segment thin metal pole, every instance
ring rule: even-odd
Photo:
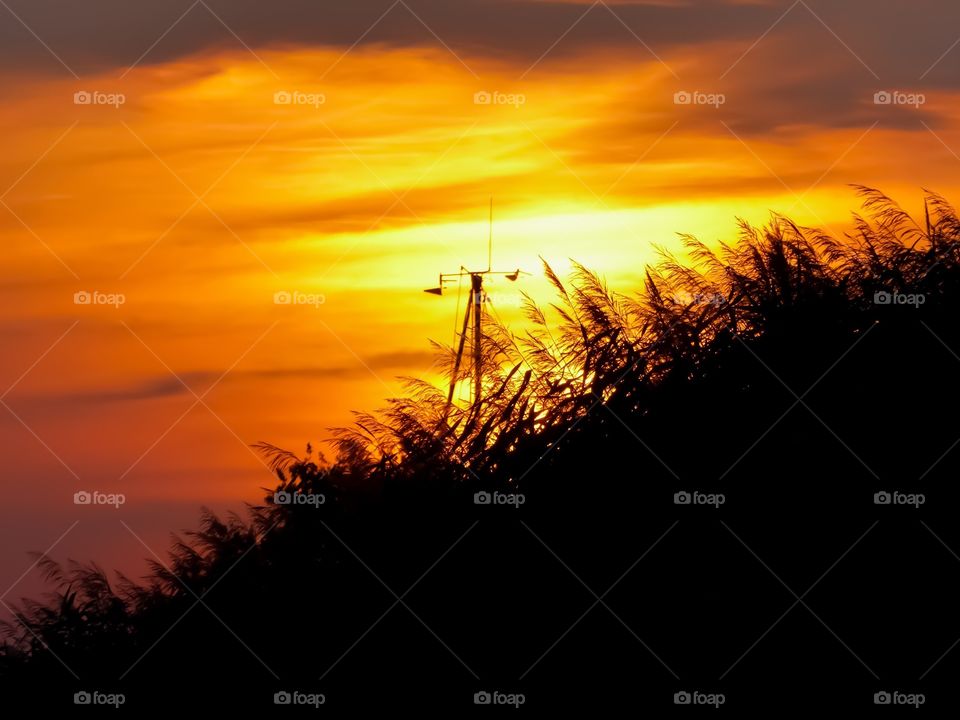
[[[452,375],[449,389],[447,407],[448,411],[452,401],[464,350],[468,326],[471,315],[472,306],[468,303],[465,313],[463,325],[460,337],[458,350]],[[473,292],[471,289],[471,303],[473,299]]]
[[[472,297],[474,304],[474,398],[474,404],[479,404],[481,397],[482,365],[482,348],[481,344],[482,334],[482,292],[483,275],[475,272],[472,276]]]

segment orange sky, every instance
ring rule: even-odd
[[[423,42],[401,46],[373,43],[355,47],[213,47],[133,68],[71,74],[8,69],[0,118],[0,231],[5,251],[0,296],[4,349],[0,356],[0,465],[6,469],[1,567],[17,578],[27,550],[47,548],[78,516],[70,498],[79,489],[126,493],[125,511],[159,553],[167,530],[192,525],[198,504],[235,508],[272,480],[247,445],[262,439],[297,450],[400,390],[395,376],[428,374],[433,358],[426,339],[452,342],[456,298],[425,295],[439,272],[485,264],[488,197],[496,198],[495,265],[535,272],[521,287],[545,302],[551,298],[538,273],[540,255],[563,274],[571,257],[604,274],[614,288],[634,292],[658,245],[676,251],[678,231],[708,240],[733,239],[736,215],[760,223],[771,209],[786,211],[802,223],[843,230],[855,200],[847,182],[877,185],[915,210],[922,185],[957,198],[960,137],[954,90],[928,91],[924,108],[875,106],[872,93],[884,87],[826,34],[824,60],[771,72],[777,48],[724,39],[675,48],[663,64],[641,46],[591,47],[537,61],[449,49],[425,32]],[[840,62],[857,77],[858,96],[844,105],[849,122],[821,122],[769,93],[779,83]],[[80,521],[60,555],[107,557],[122,565],[149,553],[124,528]],[[519,287],[496,281],[488,288],[503,319],[519,324]],[[698,91],[725,95],[721,107],[675,105],[674,93]],[[120,107],[74,104],[77,91],[124,95]],[[76,305],[75,292],[122,293],[123,305]],[[323,295],[323,305],[276,305],[275,292]],[[478,91],[518,96],[513,104],[476,104]],[[311,104],[276,104],[278,91],[309,96]]]

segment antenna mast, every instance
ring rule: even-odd
[[[493,197],[491,196],[489,210],[488,251],[488,266],[486,270],[472,271],[462,266],[458,273],[441,273],[439,287],[424,290],[428,293],[442,295],[446,285],[464,277],[469,277],[471,281],[470,300],[466,310],[448,394],[447,411],[451,406],[466,344],[467,330],[472,318],[473,403],[477,406],[482,398],[482,381],[483,377],[482,356],[482,333],[484,290],[483,288],[484,278],[489,275],[499,275],[514,283],[524,273],[519,269],[513,272],[499,271],[492,271],[493,207]]]

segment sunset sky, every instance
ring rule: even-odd
[[[879,187],[916,212],[922,187],[960,198],[960,5],[950,0],[796,0],[606,0],[356,0],[340,3],[299,0],[141,0],[0,0],[0,230],[4,251],[0,281],[0,487],[0,589],[7,604],[39,587],[26,552],[53,547],[54,558],[90,559],[136,573],[151,550],[163,556],[169,530],[192,527],[201,503],[223,512],[260,499],[273,479],[248,446],[260,439],[297,450],[400,391],[397,375],[434,377],[429,339],[452,343],[457,297],[424,295],[439,273],[486,265],[487,202],[495,200],[495,265],[534,272],[519,285],[493,281],[488,289],[500,316],[520,328],[519,289],[548,302],[538,256],[565,274],[571,258],[601,272],[617,290],[635,292],[658,247],[679,250],[678,231],[714,241],[734,238],[736,216],[761,223],[772,209],[838,234],[848,229],[854,182]],[[125,494],[120,510],[74,505],[77,490]],[[314,304],[275,304],[282,291],[314,299]]]

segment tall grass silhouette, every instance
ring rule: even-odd
[[[955,397],[953,358],[934,342],[921,348],[919,318],[949,347],[958,337],[954,315],[960,304],[960,218],[941,196],[927,192],[920,223],[879,190],[857,187],[865,211],[854,216],[855,233],[839,239],[776,214],[762,229],[740,221],[737,241],[713,247],[686,235],[687,261],[666,254],[647,272],[643,290],[627,296],[609,289],[603,279],[580,264],[566,283],[544,262],[556,301],[545,307],[526,297],[528,328],[521,334],[489,318],[483,343],[484,393],[480,403],[447,405],[446,391],[419,379],[406,380],[407,393],[376,413],[358,413],[352,426],[335,430],[332,462],[308,448],[305,456],[263,442],[256,446],[278,479],[261,504],[224,521],[204,509],[198,529],[175,541],[165,562],[151,559],[149,576],[138,582],[119,576],[114,583],[98,565],[38,560],[53,589],[44,599],[21,601],[12,622],[3,623],[0,672],[8,681],[28,684],[64,674],[61,662],[113,683],[142,661],[140,676],[160,673],[171,663],[185,684],[209,682],[209,662],[192,654],[193,643],[216,643],[216,672],[234,683],[259,682],[263,669],[201,608],[184,615],[202,597],[219,619],[284,677],[317,678],[317,654],[330,654],[319,666],[330,665],[381,610],[364,557],[390,578],[419,574],[426,564],[419,550],[435,559],[475,510],[469,498],[479,490],[525,493],[544,529],[582,524],[585,548],[596,538],[616,537],[622,545],[658,519],[659,482],[694,478],[703,485],[775,488],[803,481],[841,493],[838,508],[872,482],[873,467],[901,470],[903,447],[925,448],[933,459],[948,446],[954,426],[935,421],[929,403]],[[800,392],[865,338],[879,322],[889,333],[872,350],[882,355],[909,347],[916,353],[924,377],[857,360],[840,367],[831,391],[855,393],[822,410],[812,430],[784,419],[770,446],[745,454],[783,410],[782,385]],[[519,565],[504,581],[516,603],[523,593],[536,593],[544,558],[511,539],[490,535],[467,551],[473,564],[506,557]],[[885,431],[870,424],[879,413],[929,413],[912,428]],[[479,593],[434,610],[450,620],[490,599]],[[325,496],[323,507],[273,501],[276,492]],[[904,307],[888,299],[901,296],[923,297],[923,307]],[[454,371],[454,348],[437,345],[448,373]],[[607,548],[595,567],[616,566],[617,550]],[[812,457],[838,477],[812,477]],[[583,493],[602,493],[605,503],[592,505]],[[776,466],[780,483],[759,477]],[[938,468],[947,475],[957,466],[949,459]],[[923,395],[910,383],[930,381]],[[164,636],[172,624],[179,628],[173,639]],[[494,525],[513,522],[497,514]]]

